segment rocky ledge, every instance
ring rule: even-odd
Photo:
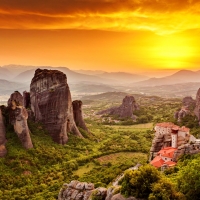
[[[134,197],[130,197],[126,198],[119,193],[120,191],[120,186],[116,186],[116,187],[113,186],[107,189],[105,188],[100,187],[95,189],[93,183],[80,182],[76,180],[74,180],[69,183],[70,184],[65,183],[60,191],[58,196],[58,200],[90,200],[94,199],[103,200],[139,200]]]

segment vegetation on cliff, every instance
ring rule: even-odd
[[[52,200],[57,198],[60,189],[64,183],[76,179],[81,181],[92,182],[97,186],[101,186],[106,187],[119,175],[125,170],[133,166],[139,162],[144,165],[147,161],[153,136],[152,128],[154,123],[165,121],[170,121],[174,122],[173,115],[174,111],[179,107],[181,101],[177,99],[168,99],[157,97],[146,97],[136,96],[137,100],[141,104],[141,108],[138,114],[139,118],[136,125],[121,125],[129,122],[125,119],[121,124],[110,125],[113,123],[104,124],[94,113],[101,109],[105,109],[108,104],[106,100],[94,102],[92,98],[90,102],[84,108],[84,113],[87,118],[86,123],[91,135],[81,129],[79,130],[85,139],[78,138],[70,133],[68,143],[62,146],[53,142],[52,139],[41,124],[36,123],[29,121],[30,132],[34,148],[26,151],[22,146],[12,127],[8,126],[6,132],[7,141],[6,146],[8,153],[5,158],[0,158],[0,199],[15,199]],[[200,177],[199,169],[200,155],[193,156],[185,156],[179,160],[178,164],[175,168],[168,170],[163,174],[150,166],[146,165],[138,171],[133,172],[127,171],[122,184],[122,193],[125,195],[133,195],[152,200],[185,199],[193,200],[199,198],[200,185],[199,181]],[[196,137],[200,133],[200,129],[192,119],[188,119],[185,123],[190,123],[191,131],[196,133]],[[147,181],[147,185],[143,186],[147,177],[147,173],[152,173],[152,179]],[[141,196],[141,191],[144,191],[144,196]],[[139,123],[151,122],[147,124],[139,124]],[[143,118],[151,116],[148,120]],[[116,104],[115,99],[112,103]]]

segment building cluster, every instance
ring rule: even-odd
[[[156,153],[154,157],[151,161],[150,164],[156,167],[157,168],[165,168],[172,167],[176,165],[177,156],[178,156],[184,152],[185,152],[186,147],[190,147],[191,150],[191,144],[195,144],[192,147],[192,148],[196,148],[196,146],[199,146],[199,140],[197,140],[194,136],[190,134],[190,129],[184,126],[180,127],[170,122],[165,122],[156,124],[154,129],[155,131],[155,136],[154,140],[152,144],[154,149],[159,146],[160,148],[158,152],[154,152]]]

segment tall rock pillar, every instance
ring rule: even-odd
[[[31,108],[34,114],[35,120],[42,122],[50,134],[53,140],[59,144],[63,144],[67,143],[68,139],[68,133],[70,132],[80,137],[83,137],[77,128],[73,116],[73,109],[72,105],[71,94],[67,82],[67,78],[65,74],[57,70],[37,69],[31,83],[30,90]]]
[[[15,132],[18,136],[23,146],[27,149],[32,148],[33,146],[30,135],[29,128],[27,123],[28,115],[26,108],[23,105],[23,98],[21,94],[17,91],[16,91],[12,94],[11,94],[10,98],[8,101],[9,114],[10,122],[14,127]]]

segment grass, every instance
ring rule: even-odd
[[[126,126],[112,125],[113,126],[107,125],[104,126],[108,127],[112,127],[114,129],[124,130],[128,130],[143,129],[152,129],[153,127],[153,123],[148,123],[144,124],[139,124]]]
[[[83,174],[87,173],[91,170],[96,166],[94,163],[91,162],[83,166],[80,166],[78,170],[74,171],[74,175],[76,175],[80,177],[84,175]]]
[[[121,153],[117,153],[111,154],[97,158],[97,159],[100,163],[101,164],[105,164],[109,163],[114,164],[123,163],[129,160],[134,158],[135,159],[142,159],[140,158],[146,159],[146,154],[142,153],[126,152],[119,152]]]

